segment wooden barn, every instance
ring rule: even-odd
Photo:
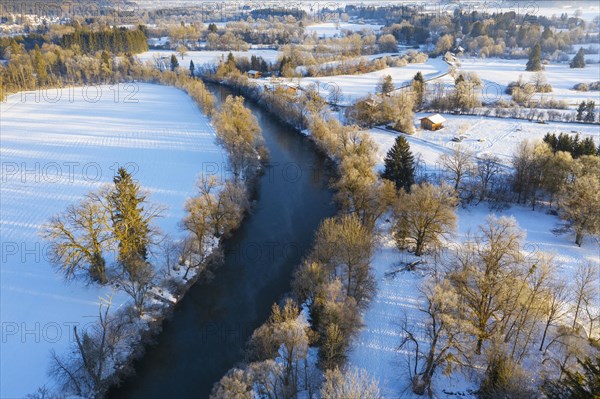
[[[248,77],[251,78],[255,78],[257,79],[262,77],[262,73],[259,71],[253,70],[249,70],[247,73]]]
[[[447,120],[439,114],[435,114],[420,119],[421,127],[422,128],[428,130],[435,131],[440,129],[443,128],[443,123]]]

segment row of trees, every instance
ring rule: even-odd
[[[65,34],[60,39],[60,45],[64,48],[75,48],[84,53],[93,53],[104,50],[117,54],[134,54],[141,53],[148,50],[147,39],[143,29],[139,28],[132,30],[125,28],[112,27],[114,28],[98,31],[93,31],[85,29],[77,29],[72,33]]]

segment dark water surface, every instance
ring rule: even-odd
[[[274,117],[253,104],[247,104],[259,121],[270,155],[270,165],[259,181],[255,207],[239,229],[225,244],[225,264],[217,269],[212,280],[195,284],[177,307],[172,318],[166,322],[155,346],[149,347],[144,357],[135,364],[136,375],[131,377],[118,389],[114,389],[109,395],[110,399],[197,398],[208,398],[213,385],[232,367],[242,360],[244,346],[252,331],[268,318],[271,306],[289,291],[292,273],[310,247],[314,234],[321,220],[335,214],[331,191],[327,187],[330,176],[326,161],[316,150],[311,142],[277,121]],[[230,91],[213,85],[212,90],[220,102]]]

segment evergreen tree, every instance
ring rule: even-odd
[[[218,32],[218,28],[215,23],[210,23],[208,27],[209,34],[210,33],[216,33]]]
[[[416,96],[415,101],[415,108],[420,109],[423,104],[424,95],[425,91],[425,82],[422,73],[418,71],[413,80],[411,85],[414,92]]]
[[[572,60],[570,64],[570,68],[585,68],[585,64],[584,51],[581,47],[575,56]]]
[[[541,57],[542,56],[541,51],[541,47],[539,43],[538,42],[531,50],[529,54],[529,59],[526,65],[526,71],[538,71],[542,70]]]
[[[34,51],[34,61],[33,59],[35,71],[37,77],[37,81],[39,86],[44,86],[48,80],[48,76],[46,63],[41,51],[38,45],[36,43]]]
[[[408,142],[404,136],[400,135],[396,138],[394,145],[388,152],[385,159],[385,169],[382,177],[393,182],[398,190],[402,188],[407,191],[409,191],[411,186],[415,183],[414,172],[415,172],[414,159]]]
[[[585,122],[589,123],[593,123],[595,120],[595,102],[593,101],[588,101],[586,105],[586,114],[584,120]]]
[[[118,260],[133,281],[139,270],[147,266],[148,247],[151,239],[151,230],[150,223],[152,216],[147,214],[145,209],[146,197],[141,191],[140,185],[134,181],[130,173],[121,167],[113,179],[114,187],[107,197],[110,206],[114,235],[118,243]]]
[[[175,71],[179,66],[179,63],[175,54],[172,54],[170,61],[171,67],[171,71]]]
[[[579,105],[577,111],[576,121],[583,121],[584,115],[583,115],[586,109],[586,105],[585,101],[582,101]]]
[[[195,75],[195,66],[193,60],[190,60],[190,64],[189,68],[190,72],[190,74],[193,78]]]

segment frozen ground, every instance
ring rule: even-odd
[[[384,397],[395,398],[402,397],[415,398],[408,385],[407,362],[411,353],[398,349],[401,339],[400,327],[405,317],[410,325],[418,325],[424,319],[418,308],[422,302],[418,288],[425,278],[422,272],[402,272],[392,278],[384,276],[386,272],[396,270],[400,261],[410,261],[415,256],[397,250],[389,233],[390,223],[383,223],[379,246],[372,263],[378,284],[378,292],[363,317],[365,326],[353,344],[350,354],[350,364],[367,370],[379,379]],[[467,125],[469,138],[462,143],[478,153],[488,151],[502,157],[504,163],[508,165],[514,145],[524,138],[541,138],[545,132],[578,130],[599,140],[600,133],[597,126],[552,123],[548,125],[541,125],[520,120],[444,115],[448,120],[444,129],[438,132],[420,131],[413,136],[407,136],[413,153],[420,158],[427,170],[434,170],[439,156],[456,144],[450,141],[462,125]],[[529,207],[513,206],[497,216],[513,216],[526,234],[525,252],[543,251],[552,254],[559,267],[558,271],[565,280],[570,281],[578,265],[582,262],[589,262],[600,268],[600,246],[592,239],[587,239],[581,248],[577,247],[571,234],[556,235],[550,231],[559,225],[560,219],[540,211],[531,211]],[[450,242],[460,242],[468,232],[473,233],[491,212],[485,202],[475,206],[458,209],[458,229]],[[477,383],[458,373],[445,377],[440,370],[434,381],[437,398],[456,398],[442,391],[466,393],[468,389],[477,389]],[[369,133],[379,146],[377,169],[382,169],[384,157],[396,138],[396,133],[373,128]],[[476,140],[480,137],[485,138],[484,143]]]
[[[350,23],[344,22],[339,23],[331,22],[326,22],[307,26],[305,29],[305,33],[311,35],[315,32],[319,38],[342,37],[344,31],[359,32],[365,30],[369,30],[377,33],[381,29],[383,25]]]
[[[530,82],[537,73],[525,71],[527,59],[509,60],[494,58],[483,59],[475,58],[461,58],[459,71],[478,73],[484,86],[483,102],[498,100],[500,93],[504,99],[510,99],[509,95],[503,93],[510,82],[517,81],[521,74],[525,83]],[[595,100],[598,105],[600,101],[600,91],[580,92],[573,90],[573,86],[578,83],[590,83],[600,80],[600,63],[588,64],[582,69],[571,69],[567,63],[563,64],[553,63],[545,66],[544,75],[553,88],[551,93],[538,94],[537,97],[542,96],[559,100],[566,100],[569,104],[574,105],[584,100]]]
[[[424,63],[418,64],[409,64],[403,67],[392,67],[377,71],[364,74],[354,75],[342,75],[312,78],[301,78],[293,81],[298,81],[301,86],[305,87],[311,84],[318,85],[319,88],[325,89],[324,94],[328,93],[328,89],[332,86],[339,87],[344,99],[340,104],[350,104],[361,98],[376,92],[376,88],[380,78],[390,75],[395,86],[399,88],[402,84],[412,80],[417,72],[421,71],[425,79],[431,79],[444,74],[448,71],[449,65],[440,58],[433,58]]]
[[[207,119],[183,91],[165,86],[140,84],[133,91],[131,87],[98,86],[101,92],[97,102],[91,102],[99,91],[90,86],[84,98],[82,88],[75,88],[70,98],[66,88],[58,102],[36,101],[32,93],[12,95],[1,105],[0,134],[0,156],[2,160],[2,183],[0,189],[2,257],[0,271],[0,312],[2,319],[2,332],[0,368],[0,398],[22,397],[48,381],[49,350],[64,351],[68,344],[74,322],[83,325],[94,321],[98,313],[98,298],[111,291],[93,286],[85,287],[82,282],[65,283],[61,275],[53,269],[45,255],[45,244],[38,236],[39,229],[49,217],[81,199],[82,195],[110,181],[118,165],[127,167],[151,194],[150,201],[169,207],[158,223],[164,233],[179,234],[178,222],[183,217],[183,203],[194,191],[194,182],[207,163],[222,165],[226,156],[215,143],[215,135]],[[114,299],[114,309],[125,301],[125,297],[119,293]],[[57,91],[50,91],[46,97],[54,98]]]
[[[225,59],[228,55],[230,51],[188,51],[182,60],[179,56],[176,51],[170,50],[151,50],[136,56],[143,62],[149,61],[153,63],[155,58],[167,57],[166,62],[169,63],[171,55],[174,54],[178,57],[178,61],[181,66],[187,68],[189,65],[191,59],[197,67],[207,64],[218,64],[221,59]],[[243,56],[249,59],[253,55],[262,57],[267,63],[275,63],[279,54],[277,50],[257,49],[251,49],[247,51],[231,51],[232,52],[235,57],[239,57]]]

